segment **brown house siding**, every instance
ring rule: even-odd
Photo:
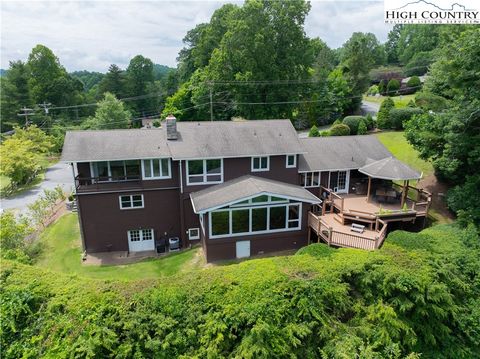
[[[86,251],[91,252],[120,251],[128,251],[128,242],[127,231],[132,229],[147,228],[154,228],[155,238],[165,235],[165,231],[169,237],[180,236],[180,224],[178,194],[178,190],[156,190],[154,191],[141,191],[135,192],[144,196],[144,209],[138,209],[120,210],[119,197],[123,192],[86,195],[79,195],[77,199],[79,208],[81,212],[81,219],[84,232]]]

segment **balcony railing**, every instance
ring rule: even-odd
[[[133,176],[122,176],[116,177],[112,176],[92,177],[85,177],[75,176],[75,184],[77,191],[94,191],[110,189],[120,189],[124,187],[131,187],[136,185],[141,186],[142,184],[142,179],[140,175]]]

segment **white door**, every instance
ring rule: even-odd
[[[336,183],[333,184],[333,188],[334,192],[339,193],[348,193],[349,183],[350,171],[338,171],[337,174],[337,178]]]
[[[129,251],[132,252],[146,251],[150,251],[155,249],[154,244],[154,240],[153,229],[144,229],[140,230],[132,230],[128,231],[128,237]]]
[[[236,258],[243,258],[250,257],[250,241],[237,241],[236,244]]]

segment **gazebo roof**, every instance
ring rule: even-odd
[[[358,171],[369,176],[373,178],[385,179],[390,180],[406,180],[419,179],[421,178],[421,174],[414,170],[404,163],[394,157],[388,157],[383,159],[375,161],[367,161],[367,164],[360,168]]]

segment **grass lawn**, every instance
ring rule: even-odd
[[[148,259],[133,264],[113,266],[105,266],[85,265],[81,263],[81,248],[80,235],[77,216],[76,214],[68,214],[60,218],[60,219],[45,230],[40,239],[43,249],[42,254],[35,265],[64,273],[73,274],[85,277],[104,279],[113,279],[128,280],[149,279],[172,275],[181,271],[187,271],[202,265],[198,259],[198,248],[169,255],[165,257]]]
[[[404,136],[404,131],[391,131],[389,132],[385,132],[377,133],[376,135],[386,148],[396,157],[418,171],[423,172],[424,177],[428,176],[434,173],[433,167],[431,163],[423,160],[418,157],[418,152],[409,144]]]
[[[401,108],[406,107],[409,101],[415,99],[415,94],[411,94],[407,95],[395,96],[391,97],[395,104],[396,109],[397,108]],[[369,102],[374,102],[380,104],[381,104],[386,97],[384,96],[377,96],[379,97],[373,96],[364,96],[364,100],[368,101]]]

